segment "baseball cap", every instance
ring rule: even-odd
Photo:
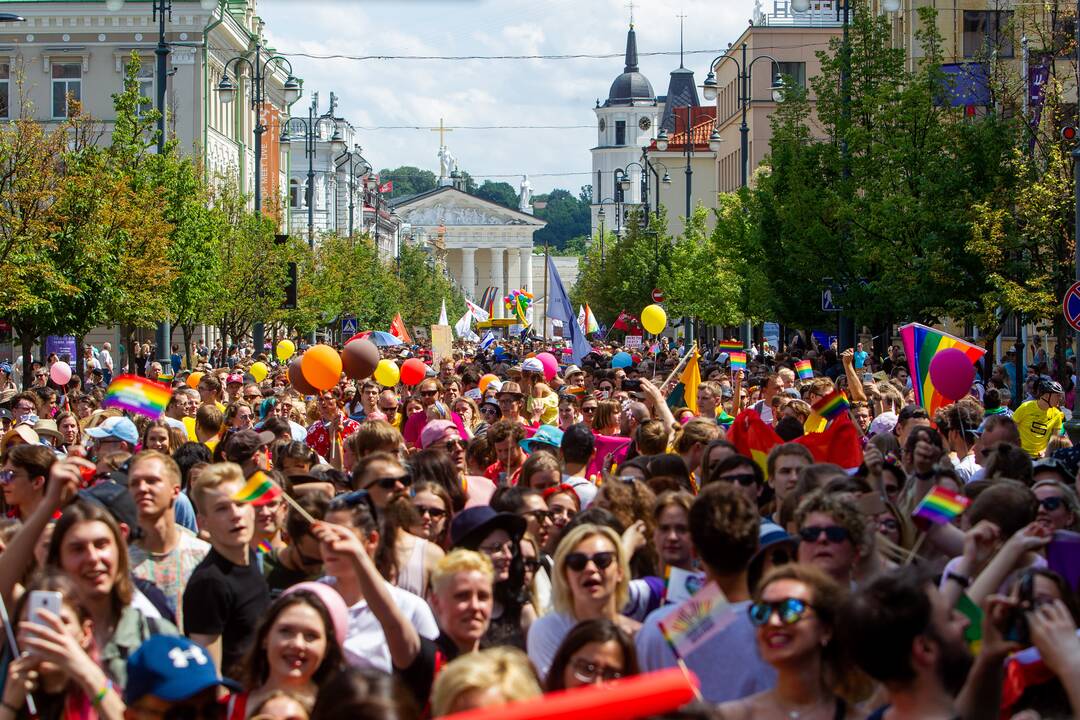
[[[433,444],[441,441],[449,430],[457,430],[455,423],[449,420],[432,420],[425,424],[421,432],[419,440],[419,445],[421,449],[428,448]]]
[[[231,384],[244,384],[244,377],[239,373],[232,373],[226,376],[226,385]]]
[[[133,447],[137,444],[139,438],[137,429],[133,422],[127,417],[110,417],[96,427],[86,429],[86,434],[91,437],[97,439],[111,438],[127,442]]]
[[[138,516],[134,501],[127,487],[111,480],[104,480],[86,489],[78,491],[78,497],[107,511],[117,522],[128,526],[132,539],[139,535]]]
[[[262,445],[269,445],[276,437],[274,433],[269,431],[256,432],[250,429],[246,429],[237,432],[228,438],[224,451],[226,459],[231,462],[241,463],[249,459]]]
[[[526,372],[542,374],[544,373],[544,368],[542,362],[536,358],[528,358],[521,363],[521,372]]]
[[[154,635],[149,638],[128,658],[127,665],[128,680],[124,692],[124,702],[129,706],[149,694],[168,702],[179,702],[190,698],[210,688],[223,685],[232,690],[239,690],[240,686],[230,680],[220,677],[209,654],[202,646],[183,636]]]
[[[537,445],[547,445],[557,450],[561,448],[563,439],[564,432],[557,427],[550,425],[541,425],[533,436],[519,441],[519,445],[526,453],[531,454]]]

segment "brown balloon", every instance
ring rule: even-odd
[[[346,376],[354,380],[359,380],[371,376],[380,359],[380,353],[377,346],[368,339],[358,339],[348,342],[344,347],[341,354],[344,371]]]
[[[317,395],[319,391],[306,380],[303,375],[301,369],[302,356],[295,356],[289,363],[287,372],[290,383],[297,391],[304,395]]]

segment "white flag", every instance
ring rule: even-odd
[[[448,325],[446,306],[445,299],[443,299],[441,309],[440,316],[437,325],[442,326]]]
[[[475,342],[480,338],[472,331],[471,326],[473,316],[471,310],[467,310],[460,320],[455,324],[454,329],[458,338]]]
[[[477,322],[484,322],[488,321],[490,317],[488,312],[478,305],[472,302],[467,298],[464,299],[473,316]]]

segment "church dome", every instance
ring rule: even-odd
[[[655,102],[656,98],[650,81],[639,71],[635,32],[632,25],[628,31],[624,71],[612,83],[606,105],[630,105],[640,101]]]

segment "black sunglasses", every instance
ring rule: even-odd
[[[737,483],[742,486],[746,487],[750,487],[756,484],[756,476],[752,473],[747,473],[743,474],[726,475],[717,479],[721,481]]]
[[[530,572],[535,573],[540,569],[541,565],[540,561],[534,558],[524,558],[523,563],[525,570]]]
[[[538,524],[542,524],[546,521],[550,521],[553,517],[553,513],[547,510],[529,510],[521,513],[521,515],[526,516],[532,515]]]
[[[439,520],[447,515],[447,511],[439,508],[421,505],[413,505],[418,514],[422,517],[426,515],[430,516],[433,520]]]
[[[1040,500],[1039,502],[1042,508],[1049,512],[1055,511],[1061,508],[1064,503],[1064,498],[1057,496],[1051,496]]]
[[[789,598],[784,600],[772,602],[760,601],[752,604],[748,610],[749,618],[752,624],[759,627],[767,624],[774,614],[778,614],[783,625],[792,625],[804,618],[812,607],[801,599]]]
[[[566,566],[571,570],[576,572],[580,572],[584,570],[590,561],[593,562],[598,570],[603,570],[610,566],[615,560],[615,552],[600,552],[592,555],[588,555],[584,553],[571,553],[566,556],[565,561]]]
[[[411,486],[413,479],[411,474],[407,473],[399,476],[393,476],[378,478],[367,484],[367,489],[377,485],[384,490],[392,490],[396,487],[398,483],[405,487]]]
[[[823,532],[827,541],[831,543],[840,543],[851,538],[847,529],[839,526],[808,526],[799,530],[799,534],[802,540],[806,542],[817,542]]]

